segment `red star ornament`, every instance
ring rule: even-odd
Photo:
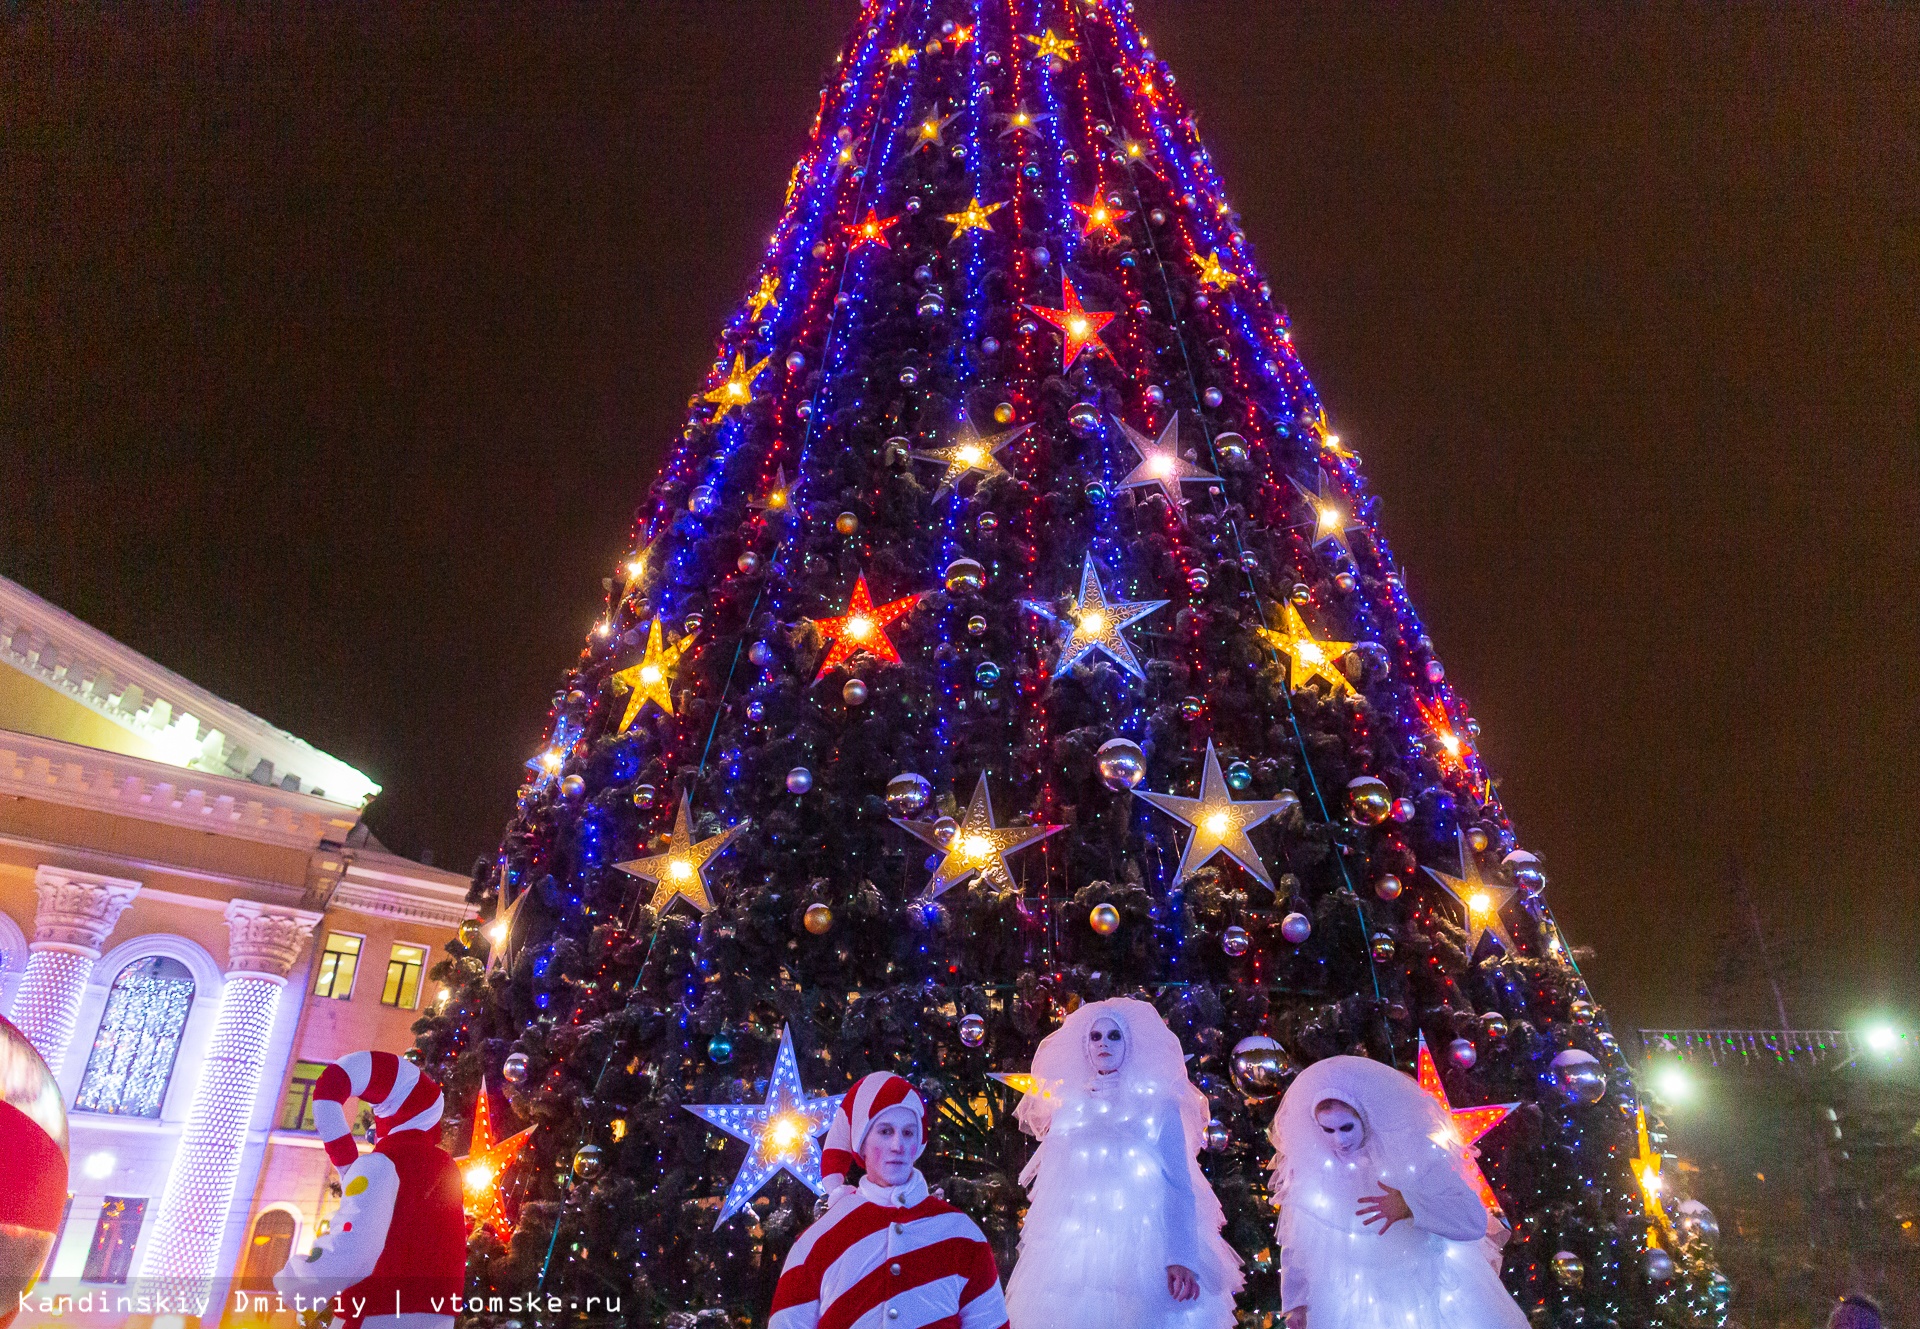
[[[1448,1114],[1458,1140],[1464,1147],[1469,1180],[1492,1214],[1502,1214],[1502,1208],[1477,1162],[1475,1144],[1510,1115],[1521,1104],[1517,1102],[1460,1109],[1451,1108],[1434,1059],[1422,1032],[1418,1044],[1417,1075],[1420,1086]]]
[[[832,618],[815,620],[815,625],[830,644],[820,668],[820,676],[846,662],[858,653],[864,652],[885,663],[898,664],[900,656],[885,632],[886,627],[912,610],[922,596],[914,594],[877,606],[873,603],[863,573],[857,580],[845,614]]]
[[[1116,317],[1117,313],[1088,311],[1082,307],[1070,280],[1063,275],[1063,309],[1050,309],[1028,304],[1030,311],[1057,328],[1065,337],[1062,370],[1070,369],[1082,351],[1091,346],[1104,354],[1112,355],[1098,336],[1102,329]]]
[[[887,231],[901,221],[902,217],[880,218],[874,208],[870,207],[867,216],[859,222],[847,225],[845,229],[850,252],[869,244],[876,244],[884,248],[888,246]]]
[[[530,1126],[502,1140],[495,1141],[489,1099],[484,1078],[476,1099],[473,1129],[468,1153],[455,1162],[461,1174],[467,1214],[477,1227],[491,1231],[504,1242],[511,1234],[514,1226],[506,1214],[500,1180],[519,1153],[529,1141],[534,1128]]]

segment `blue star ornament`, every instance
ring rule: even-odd
[[[1062,647],[1055,673],[1064,673],[1096,651],[1106,655],[1136,677],[1144,680],[1144,671],[1121,631],[1168,604],[1166,600],[1130,602],[1109,599],[1099,579],[1092,557],[1088,555],[1083,564],[1080,592],[1071,610],[1070,630]]]
[[[817,1194],[822,1193],[822,1152],[818,1138],[825,1132],[844,1094],[808,1099],[802,1085],[788,1027],[784,1027],[764,1104],[683,1105],[688,1112],[750,1146],[722,1206],[716,1230],[748,1205],[778,1173],[785,1171]]]

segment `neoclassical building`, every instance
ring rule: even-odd
[[[71,1116],[70,1205],[41,1290],[79,1298],[58,1324],[141,1323],[140,1294],[225,1294],[232,1280],[259,1286],[323,1230],[336,1201],[311,1117],[311,1086],[328,1060],[360,1048],[404,1049],[434,985],[425,977],[468,910],[465,877],[390,854],[369,836],[360,814],[379,787],[358,771],[150,661],[15,584],[0,578],[0,1006],[38,1048],[57,1076]]]

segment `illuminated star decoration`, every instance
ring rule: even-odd
[[[1219,481],[1220,477],[1178,455],[1177,413],[1169,418],[1157,441],[1152,441],[1116,416],[1115,421],[1138,456],[1139,462],[1120,483],[1119,488],[1128,489],[1157,484],[1161,486],[1170,502],[1181,503],[1180,486],[1187,481]]]
[[[1297,492],[1307,501],[1314,513],[1313,545],[1317,546],[1328,541],[1336,542],[1341,548],[1351,553],[1350,534],[1363,528],[1353,520],[1337,484],[1323,468],[1318,473],[1318,489],[1311,489],[1296,478],[1290,476],[1289,481]]]
[[[1221,263],[1218,251],[1216,250],[1201,260],[1200,282],[1221,290],[1238,283],[1239,279],[1237,275],[1227,270]]]
[[[998,453],[1029,431],[1031,425],[1023,425],[1012,430],[988,437],[982,437],[969,425],[951,445],[914,452],[913,457],[918,460],[937,462],[946,468],[933,497],[935,503],[967,473],[978,472],[987,478],[1008,473],[998,459]]]
[[[1088,311],[1082,308],[1070,280],[1062,274],[1063,308],[1055,310],[1028,303],[1029,310],[1062,332],[1064,340],[1062,371],[1069,369],[1084,349],[1090,347],[1110,356],[1110,352],[1099,337],[1100,331],[1116,317],[1117,313]]]
[[[984,206],[976,195],[966,209],[954,214],[946,214],[943,219],[955,227],[953,240],[972,230],[991,231],[990,216],[1004,206],[1004,201]]]
[[[1449,1116],[1454,1134],[1463,1147],[1468,1178],[1491,1214],[1502,1214],[1502,1209],[1477,1161],[1475,1145],[1520,1106],[1519,1102],[1458,1109],[1452,1108],[1441,1081],[1437,1066],[1422,1032],[1418,1041],[1417,1076],[1420,1086]]]
[[[1501,911],[1518,893],[1517,889],[1483,877],[1477,858],[1468,846],[1463,832],[1456,831],[1462,876],[1453,876],[1423,864],[1423,870],[1457,899],[1465,910],[1468,956],[1473,955],[1486,932],[1492,932],[1511,955],[1516,947],[1501,918]]]
[[[924,148],[944,146],[944,130],[954,119],[958,118],[957,114],[941,117],[937,106],[916,125],[914,133],[915,141],[910,153],[916,153]]]
[[[770,361],[771,355],[748,367],[743,352],[737,352],[734,367],[721,384],[703,394],[701,399],[716,406],[710,421],[716,421],[734,408],[744,406],[752,400],[752,386],[754,381]]]
[[[1467,767],[1465,756],[1470,750],[1465,740],[1453,729],[1443,702],[1437,700],[1430,702],[1416,698],[1415,707],[1427,725],[1439,750],[1433,754],[1438,765],[1444,770],[1455,770],[1467,776],[1477,789],[1479,782]]]
[[[1121,630],[1169,604],[1167,600],[1137,602],[1109,601],[1099,579],[1092,557],[1088,555],[1084,561],[1079,595],[1071,610],[1074,618],[1070,634],[1061,649],[1055,672],[1063,673],[1094,651],[1100,651],[1136,677],[1144,680],[1144,672]]]
[[[1089,237],[1098,234],[1118,243],[1123,237],[1118,223],[1132,214],[1112,207],[1096,196],[1094,203],[1085,205],[1074,203],[1069,206],[1081,216],[1083,224],[1082,235]]]
[[[1290,601],[1282,601],[1280,605],[1282,620],[1280,628],[1259,628],[1260,635],[1289,659],[1289,690],[1298,691],[1314,678],[1325,679],[1336,695],[1353,691],[1352,684],[1334,663],[1356,643],[1315,639],[1298,611]]]
[[[1109,137],[1121,154],[1123,160],[1130,164],[1137,162],[1144,164],[1151,170],[1158,172],[1153,163],[1154,150],[1148,142],[1134,139],[1123,134],[1116,133]]]
[[[714,902],[706,875],[710,860],[724,850],[749,825],[744,821],[702,841],[693,842],[691,832],[690,795],[683,792],[668,847],[662,853],[614,864],[617,870],[654,884],[656,888],[649,905],[659,918],[679,899],[684,899],[698,912],[704,914],[713,908]]]
[[[529,1126],[503,1140],[495,1140],[488,1093],[484,1076],[476,1098],[471,1138],[468,1153],[455,1161],[462,1179],[467,1216],[479,1227],[504,1240],[511,1235],[513,1225],[506,1214],[501,1187],[501,1178],[530,1139],[535,1127]]]
[[[1050,28],[1045,30],[1044,35],[1037,38],[1028,33],[1024,39],[1035,47],[1035,58],[1069,60],[1077,57],[1078,43],[1072,39],[1059,36]]]
[[[489,972],[497,966],[506,966],[511,960],[511,945],[518,929],[520,912],[533,893],[531,887],[520,890],[510,901],[506,901],[506,886],[503,868],[495,916],[485,929],[489,944],[487,967]],[[504,907],[499,907],[499,901],[505,901]]]
[[[1233,801],[1213,744],[1209,739],[1198,797],[1190,798],[1137,790],[1138,796],[1192,828],[1173,880],[1183,881],[1222,851],[1272,891],[1275,883],[1247,836],[1248,831],[1295,804],[1291,799]]]
[[[891,49],[888,53],[888,65],[895,67],[910,65],[918,51],[913,45],[904,43]]]
[[[857,653],[864,652],[885,663],[898,664],[901,658],[884,630],[887,626],[912,610],[922,597],[917,593],[877,606],[873,603],[863,574],[857,578],[845,615],[813,621],[829,645],[819,671],[820,676],[851,659]]]
[[[1052,118],[1052,113],[1035,113],[1022,103],[1014,111],[1003,116],[1007,126],[1001,130],[1001,137],[1019,134],[1028,134],[1038,140],[1044,138],[1038,126],[1043,122]]]
[[[789,510],[791,502],[791,488],[783,467],[778,467],[766,494],[762,497],[748,501],[748,507],[753,510],[774,513],[784,513]]]
[[[1052,835],[1063,827],[1048,824],[1000,827],[995,825],[987,777],[983,772],[953,840],[943,846],[932,824],[893,817],[894,823],[937,849],[944,849],[944,855],[921,899],[931,900],[977,873],[986,883],[1006,892],[1016,888],[1005,857]]]
[[[674,714],[670,674],[691,643],[691,637],[684,637],[671,646],[665,646],[661,620],[656,616],[651,626],[645,652],[640,662],[612,674],[612,683],[627,690],[627,704],[617,731],[624,734],[649,702],[656,704],[668,715]]]
[[[808,1099],[801,1082],[789,1028],[784,1028],[763,1104],[683,1105],[684,1109],[749,1146],[747,1154],[726,1194],[715,1230],[748,1206],[757,1194],[782,1171],[792,1176],[817,1195],[822,1192],[822,1149],[817,1137],[825,1133],[844,1094]]]
[[[883,248],[888,247],[886,232],[902,220],[899,215],[889,218],[880,218],[874,208],[870,206],[867,216],[860,222],[847,225],[845,229],[849,242],[849,253],[869,244],[876,244]]]
[[[764,309],[776,299],[781,283],[780,278],[773,274],[767,274],[762,276],[758,289],[748,299],[748,306],[751,318],[758,319]]]
[[[1670,1220],[1665,1210],[1662,1195],[1665,1183],[1661,1175],[1661,1156],[1652,1148],[1644,1108],[1637,1108],[1635,1114],[1637,1153],[1630,1161],[1641,1188],[1649,1215],[1660,1229],[1670,1228]]]

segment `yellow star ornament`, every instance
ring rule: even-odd
[[[1486,933],[1492,932],[1511,955],[1515,950],[1514,942],[1501,917],[1501,911],[1518,893],[1517,889],[1483,877],[1477,858],[1467,844],[1463,832],[1457,832],[1458,851],[1461,864],[1461,875],[1454,876],[1423,865],[1423,870],[1457,899],[1466,913],[1467,953],[1472,956]]]
[[[1078,50],[1078,43],[1072,39],[1059,36],[1049,27],[1040,38],[1027,34],[1024,39],[1035,46],[1035,58],[1068,60],[1076,58]]]
[[[914,459],[939,463],[946,469],[933,497],[936,503],[955,484],[967,474],[978,472],[985,479],[1008,473],[997,454],[1028,432],[1032,425],[1024,425],[993,436],[982,436],[970,426],[964,427],[952,444],[912,453]]]
[[[616,869],[657,886],[650,902],[657,919],[678,900],[685,899],[697,912],[704,913],[712,909],[714,902],[706,876],[708,863],[748,827],[748,822],[743,822],[695,844],[691,836],[690,795],[683,793],[668,847],[663,853],[615,864]]]
[[[1336,695],[1353,690],[1351,683],[1335,663],[1351,649],[1356,643],[1315,639],[1296,608],[1290,601],[1281,603],[1282,622],[1278,629],[1260,629],[1260,635],[1289,659],[1289,689],[1297,692],[1315,677],[1326,680]]]
[[[638,663],[616,672],[612,677],[613,684],[627,690],[627,705],[617,732],[625,733],[650,700],[669,715],[674,714],[671,686],[671,672],[692,642],[689,636],[670,646],[665,645],[661,621],[656,617],[651,626],[645,654]]]
[[[1272,877],[1246,833],[1272,817],[1298,805],[1293,795],[1271,800],[1233,801],[1212,741],[1208,742],[1198,798],[1190,798],[1138,790],[1138,796],[1193,829],[1174,878],[1181,882],[1223,851],[1270,890],[1276,889]]]
[[[991,231],[990,216],[1004,205],[1004,201],[984,206],[976,195],[967,208],[958,213],[945,215],[944,220],[955,226],[954,241],[970,230]]]
[[[752,399],[752,385],[770,361],[770,355],[750,367],[746,363],[743,353],[737,353],[733,369],[720,385],[702,395],[702,400],[716,405],[712,420],[717,420],[734,408],[747,405]]]
[[[893,817],[893,822],[936,849],[944,849],[944,856],[922,898],[931,900],[977,873],[986,883],[1006,892],[1016,888],[1005,856],[1043,840],[1063,828],[1057,825],[995,826],[987,777],[983,772],[958,830],[951,840],[943,846],[932,824]]]
[[[1660,1229],[1669,1228],[1670,1222],[1665,1210],[1663,1197],[1665,1182],[1661,1175],[1661,1155],[1652,1148],[1644,1108],[1636,1109],[1636,1136],[1638,1153],[1629,1161],[1640,1184],[1648,1213]]]
[[[780,277],[770,273],[762,276],[758,289],[749,297],[747,302],[751,317],[758,319],[764,309],[776,299],[781,284]]]

